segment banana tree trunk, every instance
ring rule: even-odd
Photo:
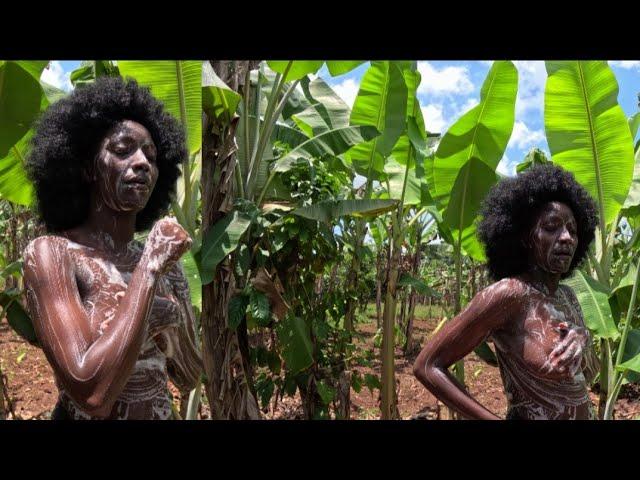
[[[382,362],[382,376],[381,381],[382,387],[381,416],[383,420],[395,419],[399,418],[397,403],[395,383],[395,340],[394,336],[396,308],[396,291],[400,268],[402,237],[399,225],[394,225],[394,231],[391,255],[389,261],[387,285],[385,297],[383,319]]]
[[[261,415],[257,404],[246,343],[246,324],[241,324],[235,332],[227,327],[228,305],[235,288],[233,266],[228,258],[218,265],[213,281],[202,288],[202,332],[203,360],[206,378],[205,390],[210,406],[212,419],[260,419]],[[232,208],[234,198],[235,134],[235,124],[225,128],[221,134],[213,134],[211,120],[205,117],[205,127],[203,131],[202,182],[203,221],[202,228],[203,234]],[[214,71],[233,90],[238,91],[247,70],[255,68],[258,62],[240,61],[211,61]]]
[[[384,255],[384,251],[380,250],[377,254],[376,261],[376,322],[377,328],[380,328],[382,321],[382,307],[381,303],[382,297],[382,285],[383,273]]]
[[[412,287],[409,298],[409,309],[407,319],[407,327],[405,333],[405,337],[404,354],[407,355],[411,354],[414,348],[412,339],[413,329],[413,324],[415,312],[415,306],[417,302],[417,294]],[[419,226],[416,228],[415,247],[415,251],[412,259],[411,272],[414,277],[418,277],[421,258],[421,250],[420,239],[422,234],[422,230]]]

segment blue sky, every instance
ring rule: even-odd
[[[481,85],[491,65],[491,61],[420,61],[417,66],[423,78],[418,94],[428,131],[443,132],[465,112],[478,103]],[[549,152],[544,132],[543,109],[546,73],[543,61],[515,61],[519,76],[519,85],[514,128],[505,155],[497,169],[502,173],[512,175],[515,171],[515,166],[520,163],[530,149],[536,147]],[[619,83],[619,103],[628,117],[638,112],[637,95],[640,91],[640,61],[609,61]],[[345,75],[331,78],[325,67],[318,72],[319,76],[326,80],[349,105],[353,104],[361,78],[369,65],[365,64]],[[79,66],[80,61],[53,61],[43,75],[43,79],[66,90],[70,89],[69,73]]]

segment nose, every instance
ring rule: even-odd
[[[563,227],[558,240],[561,242],[566,243],[574,243],[575,241],[575,237],[569,231],[566,227]]]
[[[131,167],[134,172],[138,172],[143,171],[147,173],[151,172],[151,165],[147,157],[141,149],[138,149],[132,156]]]

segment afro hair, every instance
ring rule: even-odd
[[[27,173],[34,185],[39,214],[49,232],[57,232],[83,224],[88,216],[91,190],[90,175],[99,146],[106,133],[121,120],[132,120],[146,127],[156,145],[159,176],[154,190],[145,208],[136,215],[136,231],[145,230],[166,211],[175,192],[176,181],[180,174],[179,165],[188,155],[185,143],[185,134],[181,125],[147,89],[138,85],[134,80],[124,80],[119,77],[99,77],[94,83],[76,88],[72,93],[50,106],[38,120],[26,164]]]
[[[528,253],[521,240],[530,228],[534,217],[545,203],[556,201],[566,204],[572,211],[577,224],[578,244],[569,270],[562,277],[567,278],[586,256],[587,250],[594,237],[594,231],[598,221],[596,206],[591,196],[575,179],[572,174],[552,164],[535,166],[513,178],[505,178],[495,185],[484,200],[481,213],[482,217],[478,230],[478,235],[485,248],[490,274],[496,280],[521,274],[527,270]]]

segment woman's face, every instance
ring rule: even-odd
[[[149,132],[144,126],[136,122],[128,120],[123,120],[117,124],[107,133],[102,142],[96,160],[94,181],[105,204],[115,211],[133,211],[137,213],[143,209],[148,201],[155,186],[158,176],[158,168],[156,162],[157,150]]]
[[[539,212],[530,231],[528,238],[525,242],[530,250],[530,261],[535,263],[538,267],[547,272],[557,274],[562,274],[568,272],[578,243],[577,230],[577,223],[571,210],[566,204],[556,201],[545,204]]]

